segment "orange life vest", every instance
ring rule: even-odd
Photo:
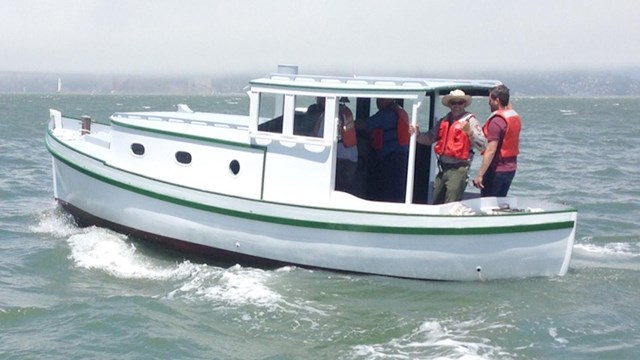
[[[450,121],[450,113],[447,117],[441,119],[438,134],[438,141],[434,150],[438,155],[451,157],[465,161],[469,161],[471,146],[471,142],[468,136],[462,129],[463,125],[463,121]],[[468,118],[474,115],[470,114],[465,117]]]
[[[398,118],[397,125],[397,135],[398,141],[401,146],[405,146],[409,145],[410,141],[411,135],[409,131],[409,126],[410,124],[408,114],[403,108],[396,104],[395,103],[394,109],[396,113]]]
[[[483,131],[486,137],[488,134],[488,130],[490,123],[494,117],[498,116],[504,119],[507,125],[500,151],[501,158],[514,157],[519,154],[519,137],[521,129],[521,118],[514,109],[504,109],[502,110],[497,110],[490,115],[488,120],[483,127]]]
[[[401,107],[397,104],[394,103],[392,106],[397,116],[396,133],[397,140],[400,146],[408,146],[410,142],[411,135],[409,132],[409,120],[408,113]],[[371,143],[372,147],[376,150],[381,150],[384,145],[384,129],[380,128],[372,129],[371,136]]]

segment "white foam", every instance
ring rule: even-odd
[[[552,327],[553,328],[549,328],[548,331],[549,335],[557,342],[563,344],[567,344],[568,342],[568,340],[564,338],[558,336],[557,329]]]
[[[572,261],[572,267],[600,267],[616,269],[623,269],[636,271],[640,271],[640,242],[611,242],[606,244],[579,243],[574,245]]]
[[[62,211],[53,205],[52,208],[43,212],[38,215],[38,221],[36,224],[29,227],[30,231],[37,233],[51,234],[56,237],[67,237],[82,232],[82,230],[75,223],[72,216]]]
[[[66,239],[71,251],[69,257],[77,267],[100,270],[120,278],[168,279],[185,278],[195,271],[196,266],[186,262],[168,268],[154,265],[152,260],[136,252],[135,246],[127,241],[125,236],[106,229],[94,227],[81,228],[77,226],[72,216],[55,206],[40,214],[37,224],[31,226],[30,230],[36,233],[43,233]]]
[[[72,235],[67,241],[71,249],[70,258],[76,266],[87,269],[97,269],[119,278],[126,278],[160,280],[174,279],[187,276],[192,270],[189,263],[185,263],[171,267],[165,267],[153,264],[152,259],[137,253],[136,246],[126,240],[126,236],[101,228],[92,227],[84,229],[83,233]]]
[[[124,235],[103,228],[93,227],[81,228],[76,225],[71,216],[54,207],[41,214],[38,223],[30,228],[33,232],[50,234],[56,237],[65,238],[70,250],[69,258],[76,267],[103,272],[120,279],[139,279],[168,282],[168,286],[173,289],[168,294],[159,296],[182,301],[204,301],[223,306],[238,306],[251,305],[272,311],[301,314],[313,314],[327,317],[327,310],[332,307],[299,299],[285,298],[269,285],[273,281],[278,287],[280,278],[288,276],[291,272],[300,271],[294,267],[285,267],[272,271],[236,266],[227,269],[203,264],[195,264],[188,261],[177,263],[165,261],[140,253],[134,244]]]
[[[563,115],[568,116],[577,115],[577,112],[574,110],[565,109],[561,109],[560,111],[562,114]]]
[[[574,245],[574,250],[576,250],[584,255],[599,256],[603,257],[607,256],[624,257],[631,258],[640,257],[640,243],[617,242],[613,242],[602,245],[582,243]]]
[[[196,264],[186,261],[177,264],[165,263],[139,253],[134,244],[128,241],[126,236],[101,228],[91,227],[69,237],[67,241],[71,250],[69,257],[77,267],[102,271],[118,278],[131,279],[142,279],[160,281],[179,281],[178,288],[170,292],[167,297],[171,299],[180,298],[189,300],[210,301],[222,303],[226,305],[240,305],[251,304],[262,307],[276,307],[281,305],[281,296],[264,284],[272,277],[271,272],[237,266],[227,269],[201,264]]]
[[[270,288],[267,283],[272,276],[271,272],[258,269],[246,268],[237,265],[228,269],[224,269],[209,267],[202,269],[168,295],[169,299],[183,298],[193,301],[208,301],[223,304],[227,306],[241,306],[249,304],[260,307],[273,308],[280,307],[282,296]]]
[[[384,358],[403,359],[425,358],[436,359],[478,359],[512,357],[498,346],[490,344],[490,340],[473,334],[485,330],[487,325],[492,328],[509,326],[505,324],[486,324],[479,319],[462,322],[454,320],[427,320],[412,332],[398,339],[393,339],[386,343],[380,344],[357,345],[353,349],[355,356],[360,356],[370,359]]]
[[[298,321],[316,324],[315,316],[328,317],[328,311],[335,310],[333,305],[320,304],[306,299],[293,297],[281,294],[278,289],[282,282],[280,277],[285,276],[296,268],[287,267],[272,271],[244,267],[237,265],[227,269],[204,266],[201,271],[185,281],[176,289],[168,294],[167,298],[172,300],[203,301],[212,303],[215,307],[227,309],[251,306],[259,308],[240,317],[244,321],[252,321],[253,326],[259,326],[260,320],[269,321],[265,316],[272,313],[291,314],[297,317]]]

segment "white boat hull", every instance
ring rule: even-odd
[[[568,269],[575,232],[576,211],[564,211],[532,213],[526,215],[472,216],[454,216],[381,213],[281,204],[204,192],[164,183],[118,170],[73,150],[50,135],[46,143],[54,158],[53,163],[55,194],[57,200],[74,214],[122,231],[180,243],[200,245],[207,248],[221,250],[223,254],[235,254],[244,259],[268,260],[279,263],[334,270],[420,279],[447,280],[471,280],[564,275]]]

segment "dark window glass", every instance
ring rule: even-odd
[[[236,175],[239,173],[240,169],[240,165],[238,161],[237,160],[233,160],[229,165],[229,168],[234,175]]]
[[[190,153],[182,151],[178,151],[177,153],[176,151],[175,157],[178,162],[182,164],[190,164],[192,160],[192,157]]]
[[[145,151],[145,146],[139,143],[133,143],[131,146],[131,151],[136,155],[140,156],[144,155]]]

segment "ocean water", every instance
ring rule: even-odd
[[[189,104],[194,110],[245,113],[248,105],[243,95],[186,96],[0,95],[0,359],[470,359],[636,359],[640,354],[640,98],[516,98],[513,103],[524,119],[519,169],[510,192],[570,204],[579,209],[576,243],[570,269],[565,277],[476,282],[431,282],[306,270],[292,267],[269,270],[241,266],[221,267],[148,245],[99,227],[80,228],[53,203],[50,159],[43,142],[49,107],[73,116],[90,115],[96,120],[106,122],[111,112],[133,110],[172,110],[179,103]],[[489,113],[486,101],[477,99],[472,108],[482,119]]]

